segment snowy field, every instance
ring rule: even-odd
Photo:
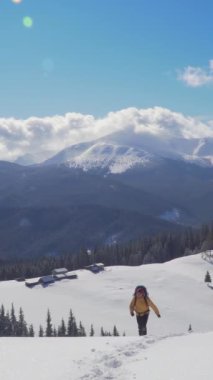
[[[158,338],[152,336],[142,337],[128,337],[58,338],[2,338],[0,345],[0,367],[1,379],[8,380],[88,380],[139,380],[143,379],[150,380],[212,380],[212,364],[213,332],[209,333],[192,333],[185,336]]]
[[[207,270],[213,275],[213,266],[202,259],[200,254],[177,259],[163,264],[154,264],[135,267],[107,267],[105,271],[98,274],[94,274],[86,270],[77,270],[78,279],[57,282],[44,288],[40,284],[31,289],[26,287],[24,282],[9,281],[0,283],[0,303],[4,304],[6,309],[10,309],[13,302],[17,314],[20,305],[23,309],[26,321],[33,324],[36,333],[38,333],[39,324],[46,325],[47,308],[50,309],[53,325],[58,325],[62,317],[67,321],[70,308],[71,308],[77,320],[82,322],[88,334],[92,323],[94,325],[95,335],[99,337],[101,325],[106,331],[111,330],[115,324],[121,335],[125,332],[126,336],[133,336],[137,334],[135,318],[130,317],[128,307],[136,285],[143,284],[147,287],[151,298],[157,305],[160,310],[162,318],[158,319],[154,313],[150,313],[150,317],[148,325],[148,332],[157,336],[176,334],[181,334],[187,332],[190,323],[195,332],[213,331],[213,290],[207,287],[204,278]]]
[[[80,319],[89,334],[90,324],[94,325],[95,337],[75,338],[0,338],[0,371],[2,380],[42,380],[46,379],[57,380],[61,379],[68,380],[116,379],[121,380],[129,379],[164,380],[208,380],[212,379],[213,325],[213,290],[206,285],[204,279],[207,269],[213,279],[213,265],[203,261],[200,254],[177,259],[163,264],[155,264],[136,267],[109,267],[102,273],[95,275],[85,270],[77,270],[78,280],[64,280],[44,288],[40,284],[31,290],[23,284],[14,281],[0,282],[0,300],[9,310],[13,302],[17,313],[19,306],[23,308],[26,321],[33,324],[36,332],[40,323],[45,327],[47,308],[50,309],[53,324],[58,325],[62,317],[67,321],[70,307],[79,323]],[[148,336],[138,338],[135,318],[130,317],[128,308],[134,289],[137,284],[144,284],[148,289],[150,297],[160,309],[161,315],[159,320],[152,311],[148,324]],[[100,337],[100,327],[111,331],[115,324],[121,335],[125,332],[126,336],[114,337]],[[189,323],[194,331],[188,334]]]

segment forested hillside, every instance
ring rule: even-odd
[[[0,271],[0,280],[5,280],[14,279],[18,277],[22,277],[27,278],[44,275],[50,273],[53,268],[60,267],[65,267],[69,270],[74,270],[82,268],[94,262],[103,262],[106,266],[115,265],[128,265],[132,266],[153,263],[162,263],[180,257],[198,253],[206,250],[213,249],[213,223],[205,225],[198,229],[188,228],[181,232],[167,233],[158,234],[152,237],[149,236],[139,240],[135,240],[125,245],[114,245],[102,247],[97,247],[88,254],[88,250],[82,250],[74,254],[69,253],[55,257],[43,257],[36,260],[18,260],[7,262],[1,260]]]

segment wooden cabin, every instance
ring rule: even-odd
[[[87,269],[94,273],[98,273],[104,270],[104,264],[102,263],[94,263],[90,265],[85,267],[85,269]]]

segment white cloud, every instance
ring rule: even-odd
[[[179,71],[178,74],[178,79],[182,81],[186,84],[191,87],[200,87],[209,84],[213,84],[213,61],[212,58],[209,62],[209,65],[207,69],[202,69],[204,68],[190,66],[186,67],[183,71]]]
[[[180,113],[173,112],[168,109],[157,107],[145,109],[129,108],[115,112],[111,112],[102,118],[97,119],[91,115],[85,115],[77,113],[68,113],[63,116],[58,115],[51,117],[40,118],[32,117],[26,120],[8,119],[0,118],[0,159],[12,161],[18,157],[28,153],[37,157],[40,161],[73,144],[95,139],[111,133],[131,127],[137,133],[146,133],[154,135],[160,138],[165,138],[182,137],[187,139],[192,138],[198,138],[213,137],[213,121],[203,122],[196,118],[191,117],[187,117]]]

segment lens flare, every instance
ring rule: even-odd
[[[13,3],[18,4],[22,2],[22,0],[12,0]]]
[[[33,25],[33,19],[31,17],[27,16],[26,15],[23,19],[23,25],[27,28],[31,28]]]

